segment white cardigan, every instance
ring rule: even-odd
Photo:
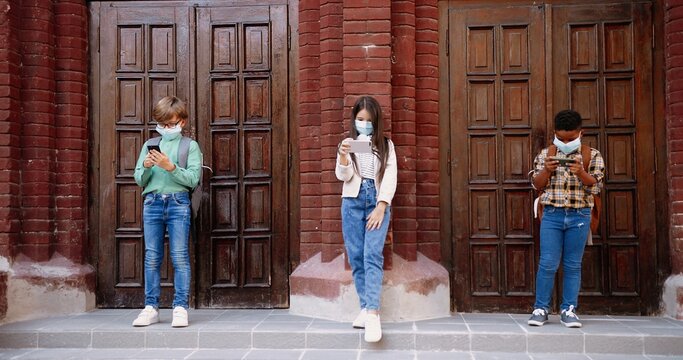
[[[390,205],[396,190],[397,184],[397,160],[394,145],[392,141],[388,139],[388,150],[389,152],[384,175],[382,181],[379,183],[379,171],[381,164],[379,158],[374,157],[374,166],[376,170],[376,177],[375,186],[377,190],[377,202],[383,201]],[[360,175],[356,173],[350,155],[347,155],[349,164],[345,166],[340,164],[340,153],[337,154],[335,173],[337,178],[345,183],[343,185],[342,197],[349,197],[354,198],[358,196],[362,179]]]

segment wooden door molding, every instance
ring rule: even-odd
[[[451,112],[450,123],[451,156],[454,160],[451,170],[453,255],[455,276],[454,287],[457,309],[491,311],[526,309],[533,294],[533,275],[535,271],[535,258],[534,231],[531,210],[531,190],[527,176],[534,151],[538,146],[538,134],[545,134],[545,112],[543,32],[543,11],[535,6],[456,9],[450,12],[449,27],[451,72],[450,93]]]
[[[96,221],[94,228],[98,274],[98,305],[105,307],[138,307],[144,304],[144,251],[141,190],[134,182],[132,175],[141,146],[154,132],[155,124],[151,118],[152,105],[164,95],[175,95],[187,101],[192,135],[196,137],[204,154],[204,161],[221,174],[204,172],[203,189],[208,194],[200,216],[200,243],[192,247],[193,271],[191,304],[214,307],[284,307],[288,305],[289,234],[288,181],[289,106],[288,101],[288,7],[281,1],[266,1],[257,6],[248,1],[222,2],[205,2],[198,6],[184,2],[137,2],[99,2],[90,8],[100,36],[92,36],[97,47],[92,51],[93,67],[93,133],[97,142],[92,151],[96,174],[91,179],[95,193],[91,213]],[[214,19],[220,36],[236,35],[235,49],[220,47],[224,38],[207,40],[200,31],[202,18],[194,15],[208,12],[222,15],[222,19]],[[214,239],[234,239],[241,244],[232,269],[229,263],[214,264],[212,256],[225,247]],[[167,251],[162,270],[162,304],[169,304],[173,294],[173,273]],[[238,206],[227,211],[216,202],[216,191],[221,185],[239,199]],[[213,130],[240,136],[238,142],[211,143]],[[209,282],[233,270],[239,270],[234,289],[230,283]],[[233,89],[237,98],[218,98],[208,101],[209,94],[227,95]],[[228,152],[236,156],[225,163],[224,155]],[[220,52],[205,51],[216,43]]]
[[[521,145],[503,141],[529,136],[529,151],[523,157],[530,168],[534,156],[552,140],[553,114],[571,106],[584,115],[585,142],[599,149],[607,161],[607,174],[603,196],[605,207],[599,236],[595,245],[587,248],[584,260],[581,300],[583,312],[652,313],[657,307],[657,238],[655,208],[655,164],[658,159],[652,149],[658,125],[653,123],[654,106],[652,56],[652,2],[628,2],[599,5],[585,2],[547,1],[541,4],[519,1],[508,2],[503,7],[498,1],[479,1],[453,1],[440,6],[441,18],[447,22],[441,34],[447,45],[441,52],[441,64],[447,75],[443,76],[440,90],[447,93],[448,105],[441,109],[441,125],[450,131],[441,161],[443,172],[450,175],[449,199],[446,232],[441,236],[452,248],[444,262],[453,261],[453,301],[458,311],[528,311],[532,304],[538,251],[538,225],[531,221],[533,240],[527,240],[527,231],[509,232],[515,221],[524,229],[531,216],[527,208],[532,195],[529,183],[510,181],[509,149],[519,149]],[[505,60],[498,51],[505,46],[503,29],[510,29],[513,35],[522,27],[533,23],[534,15],[539,17],[540,29],[533,32],[540,35],[527,50],[533,53],[533,45],[546,46],[540,51],[538,68],[542,80],[529,87],[541,95],[530,98],[531,120],[528,127],[506,126],[505,82],[518,83],[522,77],[506,67]],[[524,218],[515,220],[505,216],[510,210]],[[516,261],[527,256],[532,253],[530,262]],[[528,190],[527,199],[520,194]],[[512,198],[503,194],[519,194]],[[521,53],[515,50],[504,55]]]
[[[209,156],[204,162],[215,170],[204,184],[204,189],[209,195],[209,200],[204,205],[204,213],[212,215],[203,218],[199,252],[204,258],[198,262],[198,306],[205,307],[247,306],[252,307],[286,307],[288,303],[288,288],[287,197],[288,128],[287,113],[287,6],[215,7],[197,7],[197,77],[199,84],[204,84],[197,94],[198,117],[204,120],[198,130],[198,136]]]

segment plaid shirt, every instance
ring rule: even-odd
[[[544,205],[549,205],[557,207],[577,208],[592,207],[594,203],[592,194],[599,194],[601,189],[604,176],[605,164],[603,158],[598,150],[591,148],[591,159],[588,170],[589,174],[597,180],[596,184],[589,186],[584,185],[578,177],[570,172],[568,168],[559,166],[549,179],[549,184],[545,189],[539,201]],[[532,180],[543,170],[546,157],[549,149],[545,148],[539,153],[535,159]],[[569,155],[562,152],[558,149],[556,156],[563,157],[573,157],[577,155],[581,158],[580,152],[575,152]]]

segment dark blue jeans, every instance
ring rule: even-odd
[[[354,198],[343,198],[341,210],[342,214],[342,229],[344,241],[357,293],[359,297],[361,309],[365,308],[369,310],[380,310],[380,299],[383,277],[383,250],[390,220],[390,206],[386,207],[384,218],[378,230],[366,230],[367,218],[376,207],[377,195],[374,180],[363,179],[361,185],[358,196]]]
[[[188,191],[169,194],[146,194],[144,200],[143,218],[144,224],[145,256],[145,305],[151,305],[158,309],[160,292],[160,270],[164,255],[164,235],[168,231],[170,255],[173,264],[175,293],[172,307],[181,306],[187,309],[188,307],[191,270],[189,256],[189,235],[191,216],[191,205]]]
[[[578,294],[580,289],[582,257],[590,229],[591,213],[591,208],[582,208],[578,209],[548,206],[544,206],[540,230],[540,258],[536,281],[536,301],[534,307],[549,310],[555,275],[561,260],[563,264],[563,285],[561,310],[567,310],[571,304],[578,309]]]

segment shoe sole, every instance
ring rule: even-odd
[[[359,326],[353,325],[352,327],[356,329],[365,329],[365,326]]]
[[[542,326],[548,321],[542,321],[544,322],[539,321],[529,320],[528,323],[528,325],[533,326]]]
[[[561,321],[561,322],[565,327],[570,328],[581,328],[582,326],[582,324],[580,323],[568,323]]]

